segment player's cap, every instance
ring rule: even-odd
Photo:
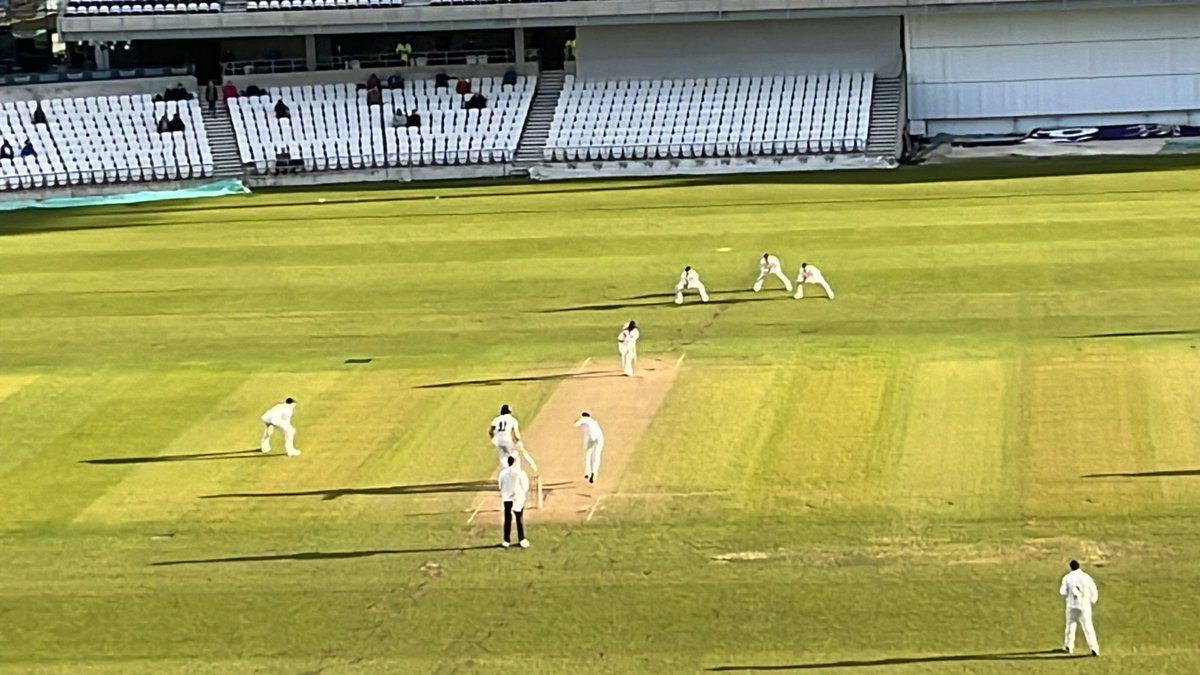
[[[581,413],[582,418],[583,417],[590,417],[590,414],[587,412],[585,411]]]
[[[507,404],[503,404],[500,409],[500,414],[503,415],[507,414],[511,414],[511,407]]]
[[[807,262],[802,262],[801,265],[802,269],[804,267],[807,267]]]
[[[285,399],[285,403],[289,404],[293,404],[297,401],[293,398],[289,397]]]

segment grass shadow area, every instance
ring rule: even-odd
[[[129,465],[192,461],[204,461],[234,459],[245,459],[279,457],[285,455],[265,453],[258,449],[202,453],[133,457],[101,458],[81,460],[77,463],[96,465]]]
[[[1165,470],[1142,472],[1103,473],[1087,474],[1080,477],[1086,479],[1123,478],[1150,478],[1173,477],[1200,477],[1200,469],[1190,469],[1188,470]]]
[[[923,657],[900,657],[871,660],[850,660],[831,662],[779,665],[725,665],[709,668],[707,672],[766,671],[792,671],[847,668],[863,668],[923,664],[995,661],[1018,661],[1083,658],[1083,655],[1073,655],[1067,654],[1058,649],[1037,651],[950,655],[943,655]]]
[[[317,496],[326,501],[348,496],[383,496],[425,494],[446,494],[488,492],[497,490],[496,483],[490,481],[471,481],[401,485],[366,488],[339,488],[318,490],[283,492],[249,493],[231,493],[204,495],[200,499],[221,499],[236,498],[241,499],[287,497],[304,497]]]
[[[253,556],[236,556],[217,558],[165,561],[149,563],[153,567],[213,564],[267,562],[292,561],[323,561],[356,559],[373,557],[433,553],[449,553],[500,549],[499,545],[475,545],[477,546],[437,547],[402,549],[384,549],[349,551],[339,551],[321,552],[317,551]]]

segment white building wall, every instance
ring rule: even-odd
[[[1200,6],[986,14],[982,13],[913,16],[906,21],[909,110],[911,120],[924,122],[929,133],[1025,132],[1037,126],[1111,124],[1145,122],[1194,123],[1200,110]]]
[[[577,76],[586,79],[654,78],[659,79],[847,71],[869,71],[881,76],[894,76],[899,73],[902,61],[899,17],[868,17],[867,18],[773,21],[736,21],[705,23],[596,26],[581,25],[577,29]]]

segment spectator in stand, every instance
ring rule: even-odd
[[[14,157],[14,150],[11,144],[10,144],[6,138],[0,146],[0,159],[5,159],[12,160]]]
[[[487,98],[480,93],[475,93],[463,105],[464,109],[476,109],[481,110],[487,108]]]
[[[38,155],[37,154],[30,140],[27,138],[24,143],[20,155],[22,158],[26,158]]]
[[[38,124],[47,125],[48,123],[45,113],[39,100],[36,105],[35,109],[32,115],[32,123],[36,125]]]
[[[404,79],[400,74],[393,74],[387,78],[387,85],[389,89],[403,89]]]
[[[408,128],[420,128],[422,124],[422,118],[418,111],[414,109],[407,117],[405,126]]]
[[[160,103],[165,102],[165,100],[162,94],[155,94],[152,100],[155,103]]]
[[[290,109],[281,99],[277,101],[274,107],[275,114],[277,119],[290,119]]]
[[[518,81],[518,75],[515,69],[510,67],[504,72],[502,80],[502,86],[515,87]]]
[[[186,126],[179,113],[177,111],[169,122],[168,125],[168,132],[173,133],[186,131]]]
[[[256,97],[267,96],[269,95],[267,91],[256,85],[251,85],[244,90],[244,95],[250,97]]]
[[[403,111],[397,107],[394,111],[391,123],[391,128],[398,128],[405,127],[407,123],[407,118]]]
[[[367,91],[366,102],[368,106],[377,105],[382,106],[383,102],[382,92],[377,86],[376,88],[372,88]]]
[[[435,76],[435,89],[445,88],[449,88],[449,76],[443,71],[439,71]]]
[[[373,89],[378,89],[381,85],[381,81],[378,76],[373,72],[368,78],[366,82],[366,89],[370,90]]]
[[[208,104],[209,113],[215,113],[216,108],[216,104],[218,100],[218,89],[215,80],[210,80],[205,91],[205,98]]]
[[[470,94],[472,90],[470,81],[466,79],[459,79],[456,84],[455,90],[458,95],[463,96]]]
[[[572,37],[564,42],[564,61],[575,61],[577,44],[575,37]]]
[[[166,114],[164,113],[157,123],[156,127],[157,133],[161,134],[169,132],[170,121]]]
[[[230,82],[226,82],[222,89],[223,98],[227,101],[238,96],[238,91],[235,85]]]
[[[402,64],[406,66],[411,64],[412,46],[410,42],[403,40],[398,41],[395,47],[395,53],[399,58]]]

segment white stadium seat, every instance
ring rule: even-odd
[[[874,74],[870,73],[834,73],[815,75],[791,75],[660,80],[582,80],[566,75],[543,156],[546,161],[574,161],[604,159],[735,157],[788,154],[858,152],[865,151]]]

